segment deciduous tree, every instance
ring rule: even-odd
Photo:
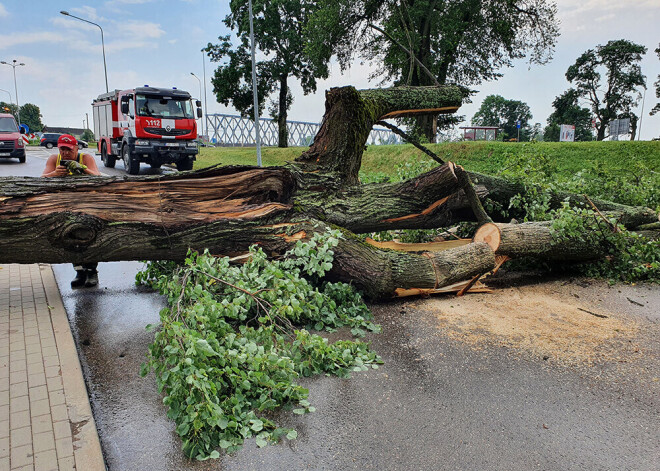
[[[41,115],[39,107],[35,105],[30,103],[26,103],[20,107],[20,112],[21,122],[27,125],[31,132],[41,132],[44,126],[41,120],[42,115]]]
[[[501,69],[512,65],[512,60],[527,57],[531,63],[542,64],[550,60],[558,33],[557,9],[555,3],[542,0],[321,0],[307,27],[310,54],[321,66],[334,56],[343,69],[348,69],[355,55],[372,62],[376,67],[372,76],[382,78],[382,83],[393,83],[397,85],[430,85],[454,82],[470,86],[502,76]],[[418,116],[416,120],[417,128],[433,143],[435,138],[432,116]]]
[[[645,87],[645,77],[641,71],[640,61],[647,48],[627,40],[610,40],[606,45],[599,45],[595,49],[589,49],[578,58],[575,63],[568,68],[566,75],[568,81],[575,84],[579,95],[590,103],[591,109],[596,118],[597,140],[602,141],[605,137],[605,132],[609,122],[621,115],[629,116],[641,97],[638,88]]]
[[[307,0],[253,0],[254,28],[256,45],[262,58],[257,64],[257,84],[260,114],[264,107],[266,99],[275,91],[279,91],[273,107],[273,117],[278,121],[279,135],[279,147],[287,147],[288,134],[286,127],[287,113],[293,100],[288,83],[290,76],[299,80],[305,94],[316,91],[316,79],[328,77],[328,65],[320,60],[314,67],[305,56],[303,30],[315,2]],[[249,38],[249,20],[248,3],[241,0],[232,0],[230,4],[231,12],[223,22],[237,33],[239,45],[232,44],[229,35],[220,37],[220,44],[208,44],[206,50],[211,60],[222,63],[216,70],[212,80],[214,92],[219,102],[225,105],[233,105],[242,115],[253,117],[254,109],[253,105],[251,57]]]
[[[529,107],[526,103],[515,100],[509,100],[499,95],[489,95],[484,100],[480,108],[475,114],[472,120],[472,125],[489,126],[499,126],[502,131],[500,135],[504,140],[517,139],[518,135],[517,121],[520,121],[520,140],[528,140],[530,135],[530,128],[529,121],[533,118]]]
[[[554,111],[547,119],[548,126],[545,127],[544,141],[559,141],[560,129],[561,124],[575,125],[575,141],[589,141],[593,140],[591,118],[591,113],[588,108],[580,107],[578,101],[580,95],[575,89],[571,88],[556,98],[553,102]]]
[[[656,97],[660,99],[660,75],[659,73],[658,78],[658,79],[655,83],[656,90],[655,91]],[[655,113],[660,112],[660,102],[653,107],[653,108],[650,113],[650,115],[654,115]],[[660,44],[659,46],[655,51],[658,56],[659,60],[660,58]]]

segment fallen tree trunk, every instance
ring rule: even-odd
[[[604,238],[594,233],[588,242],[580,238],[558,237],[552,232],[551,222],[533,222],[517,224],[490,223],[482,225],[476,232],[473,238],[474,242],[487,243],[496,254],[506,256],[512,259],[526,257],[535,257],[543,260],[562,261],[585,261],[598,259],[605,255],[605,248],[602,244]]]
[[[469,287],[476,277],[496,267],[495,252],[508,256],[534,255],[541,257],[580,260],[597,247],[557,246],[544,224],[510,227],[492,224],[488,237],[477,236],[474,243],[460,244],[439,253],[419,246],[410,252],[376,247],[361,241],[353,234],[396,229],[436,228],[463,220],[497,218],[497,214],[484,214],[478,199],[489,198],[507,208],[510,197],[525,190],[524,185],[466,172],[451,161],[408,181],[390,184],[357,185],[357,175],[366,138],[373,123],[388,116],[402,116],[423,112],[454,112],[466,95],[461,87],[434,87],[357,91],[349,87],[329,91],[325,119],[311,149],[288,167],[219,167],[173,175],[146,177],[28,178],[0,178],[0,263],[66,262],[183,259],[189,248],[200,251],[208,249],[215,255],[240,256],[256,243],[272,256],[281,256],[299,240],[330,228],[341,228],[344,236],[335,251],[335,262],[329,277],[358,285],[370,298],[384,298],[403,294],[436,292],[447,286]],[[601,211],[614,211],[631,224],[657,222],[657,215],[647,208],[632,208],[593,200]],[[552,200],[560,204],[563,198],[557,194]],[[476,192],[469,182],[477,182]]]

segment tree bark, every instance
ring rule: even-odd
[[[473,239],[475,243],[487,243],[496,254],[506,256],[512,259],[526,257],[532,257],[544,260],[555,261],[585,261],[598,259],[605,255],[604,238],[601,234],[593,234],[587,238],[559,238],[552,233],[550,222],[534,222],[530,223],[513,224],[491,223],[483,225],[476,232]],[[586,243],[584,239],[590,240]]]
[[[278,105],[279,110],[278,117],[278,147],[283,148],[288,148],[288,131],[286,126],[288,114],[288,86],[287,81],[288,75],[283,73],[280,77],[279,104]]]
[[[444,86],[440,87],[397,87],[388,89],[368,90],[359,91],[352,87],[332,88],[326,94],[326,109],[320,128],[309,150],[296,159],[307,171],[316,171],[335,176],[343,187],[353,186],[359,183],[358,177],[362,156],[368,136],[374,124],[378,121],[384,119],[434,113],[453,113],[458,109],[469,93],[467,89],[456,86]]]
[[[456,110],[466,93],[459,87],[431,87],[357,91],[349,87],[329,91],[326,112],[321,129],[309,151],[288,167],[215,167],[195,172],[150,177],[0,178],[0,263],[81,263],[98,261],[184,259],[189,249],[211,251],[214,255],[242,256],[252,244],[259,244],[270,256],[282,256],[295,243],[327,228],[341,228],[344,235],[335,251],[335,262],[328,277],[354,283],[374,300],[413,292],[424,293],[474,278],[495,267],[495,253],[512,257],[531,255],[548,259],[582,260],[602,255],[598,242],[585,247],[574,241],[554,241],[546,224],[513,225],[485,224],[473,241],[437,253],[431,244],[418,253],[375,247],[358,239],[354,234],[393,229],[418,229],[442,227],[461,220],[489,220],[479,201],[490,199],[507,209],[512,196],[527,191],[523,184],[468,172],[449,162],[408,181],[390,184],[357,185],[362,153],[372,123],[384,118]],[[628,228],[659,221],[657,214],[647,208],[634,208],[592,199],[602,213],[616,214]],[[566,197],[587,202],[583,195],[552,194],[551,205],[558,208]]]

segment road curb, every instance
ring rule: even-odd
[[[62,367],[61,371],[68,413],[73,433],[74,455],[76,470],[102,471],[106,470],[99,439],[80,365],[77,351],[67,317],[51,266],[47,264],[39,264],[40,271],[49,308],[58,352]]]

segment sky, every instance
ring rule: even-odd
[[[103,30],[109,89],[125,89],[145,85],[186,89],[196,98],[205,94],[208,113],[238,113],[217,103],[212,92],[211,78],[215,67],[201,51],[209,42],[218,43],[218,37],[229,33],[222,21],[229,11],[229,0],[110,0],[106,1],[30,0],[24,3],[0,0],[0,61],[26,63],[15,68],[19,104],[32,103],[40,107],[43,123],[50,126],[82,127],[88,118],[92,128],[92,100],[105,91],[105,82],[100,28],[60,14],[61,10],[99,24]],[[470,120],[486,96],[493,94],[525,102],[530,106],[533,116],[532,123],[539,122],[545,126],[548,115],[553,111],[552,101],[570,86],[565,77],[566,69],[586,50],[613,39],[627,39],[648,47],[640,67],[647,78],[647,88],[641,125],[641,140],[660,137],[660,112],[651,118],[648,113],[657,102],[654,84],[660,73],[660,61],[654,51],[660,42],[660,0],[557,0],[561,32],[552,61],[545,66],[530,65],[524,60],[516,61],[513,67],[502,69],[503,78],[472,87],[479,92],[457,112]],[[376,87],[378,80],[368,81],[370,67],[356,59],[354,67],[343,74],[333,65],[330,78],[319,82],[317,93],[305,96],[298,84],[292,83],[293,104],[288,116],[290,120],[320,122],[324,111],[324,91],[332,87],[352,85],[359,89]],[[12,67],[0,64],[0,100],[16,102]],[[641,100],[636,112],[641,112]]]

